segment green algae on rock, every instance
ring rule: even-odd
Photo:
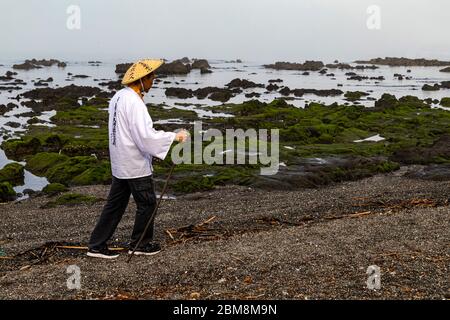
[[[4,168],[0,170],[0,182],[8,182],[13,186],[22,185],[24,182],[24,168],[21,164],[17,163],[10,163],[4,166]]]
[[[99,160],[93,156],[79,156],[71,157],[56,153],[38,153],[28,159],[28,162],[26,168],[36,175],[46,176],[51,183],[60,183],[64,185],[82,185],[105,184],[110,183],[112,178],[110,165],[109,161],[103,160]]]
[[[442,98],[440,102],[441,105],[445,107],[450,107],[450,97],[444,97],[446,98]]]
[[[352,101],[355,101],[360,100],[362,97],[370,95],[369,94],[364,92],[358,91],[353,91],[355,92],[349,91],[345,93],[344,96],[346,99],[346,100],[354,102]]]
[[[386,93],[371,108],[358,105],[349,105],[309,103],[302,109],[289,104],[285,100],[277,99],[269,103],[251,100],[238,104],[225,104],[214,107],[202,107],[208,111],[226,113],[228,117],[202,118],[204,130],[212,128],[217,129],[224,133],[226,129],[280,129],[280,172],[274,177],[258,177],[258,165],[197,165],[181,164],[176,167],[173,178],[172,190],[180,193],[208,190],[222,184],[263,185],[260,181],[270,181],[269,185],[287,187],[278,177],[289,177],[290,186],[314,186],[396,170],[400,164],[419,163],[448,163],[450,156],[445,150],[447,143],[443,136],[450,134],[450,114],[445,110],[431,107],[429,103],[412,96],[398,98]],[[8,154],[15,154],[27,159],[29,171],[48,177],[50,182],[57,182],[67,185],[80,185],[110,182],[110,174],[107,127],[102,124],[99,129],[88,126],[98,113],[98,108],[90,106],[76,112],[61,111],[57,113],[65,124],[53,128],[31,127],[22,139],[5,141],[3,145]],[[154,120],[177,118],[190,122],[198,119],[196,112],[173,108],[169,110],[163,105],[147,105]],[[164,161],[154,163],[155,175],[164,174],[171,166],[170,152]],[[330,159],[327,163],[313,166],[306,162],[315,159]],[[348,98],[361,97],[363,93],[347,93]],[[371,141],[367,138],[378,135],[383,138],[379,141]],[[204,148],[208,143],[202,142]]]
[[[52,196],[61,193],[69,191],[69,189],[65,185],[58,183],[51,183],[44,187],[42,191],[42,192],[47,195]]]
[[[110,183],[112,178],[111,175],[110,163],[107,161],[98,161],[95,157],[81,156],[76,156],[68,159],[67,161],[59,163],[53,166],[46,171],[46,176],[50,182],[55,182],[67,185],[81,185],[102,184],[106,184]]]
[[[9,182],[0,182],[0,202],[6,202],[15,200],[17,197],[17,195],[12,186]]]
[[[42,206],[42,208],[53,208],[57,206],[63,206],[61,205],[68,206],[85,205],[89,205],[97,202],[103,200],[92,196],[75,193],[67,193],[58,197],[54,200],[47,203]]]
[[[30,171],[36,175],[44,175],[52,167],[60,163],[66,162],[69,158],[68,156],[57,153],[42,152],[35,155],[28,159],[26,166],[26,169]]]

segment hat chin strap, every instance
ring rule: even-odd
[[[146,92],[143,84],[142,79],[138,79],[140,80],[141,88],[141,93],[143,96]]]

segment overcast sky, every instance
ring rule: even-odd
[[[24,0],[0,0],[0,34],[1,44],[0,59],[53,58],[78,60],[93,59],[105,60],[114,59],[127,60],[144,57],[158,57],[170,59],[183,57],[217,59],[238,59],[266,62],[283,60],[290,61],[302,61],[306,59],[314,59],[351,61],[355,59],[383,56],[400,56],[450,59],[450,0],[234,0]],[[370,5],[378,5],[381,11],[380,29],[371,30],[367,26],[367,21],[371,15],[366,12]],[[80,29],[67,29],[67,20],[74,16],[67,13],[69,5],[77,5],[80,9]]]

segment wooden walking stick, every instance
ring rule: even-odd
[[[153,211],[152,215],[148,221],[146,226],[140,238],[129,257],[128,256],[127,263],[129,263],[130,262],[135,252],[139,246],[145,235],[156,214],[163,197],[166,191],[168,184],[169,181],[172,175],[175,165],[173,162],[163,188],[156,206]]]

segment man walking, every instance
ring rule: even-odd
[[[144,95],[149,91],[155,78],[155,72],[164,62],[160,60],[140,60],[131,66],[123,77],[122,83],[126,87],[117,92],[111,100],[109,106],[109,146],[112,174],[112,183],[107,202],[93,231],[89,243],[88,256],[109,259],[117,258],[118,254],[108,250],[107,242],[112,236],[118,225],[127,207],[131,193],[137,205],[134,227],[131,235],[130,248],[134,248],[142,235],[156,205],[156,198],[152,176],[152,156],[161,159],[165,158],[173,141],[184,142],[187,138],[187,133],[184,129],[177,133],[172,132],[158,131],[153,128],[153,123],[143,99]],[[135,251],[135,255],[152,255],[158,253],[161,249],[159,244],[153,240],[154,228],[154,221],[152,221],[144,236],[139,248]]]

